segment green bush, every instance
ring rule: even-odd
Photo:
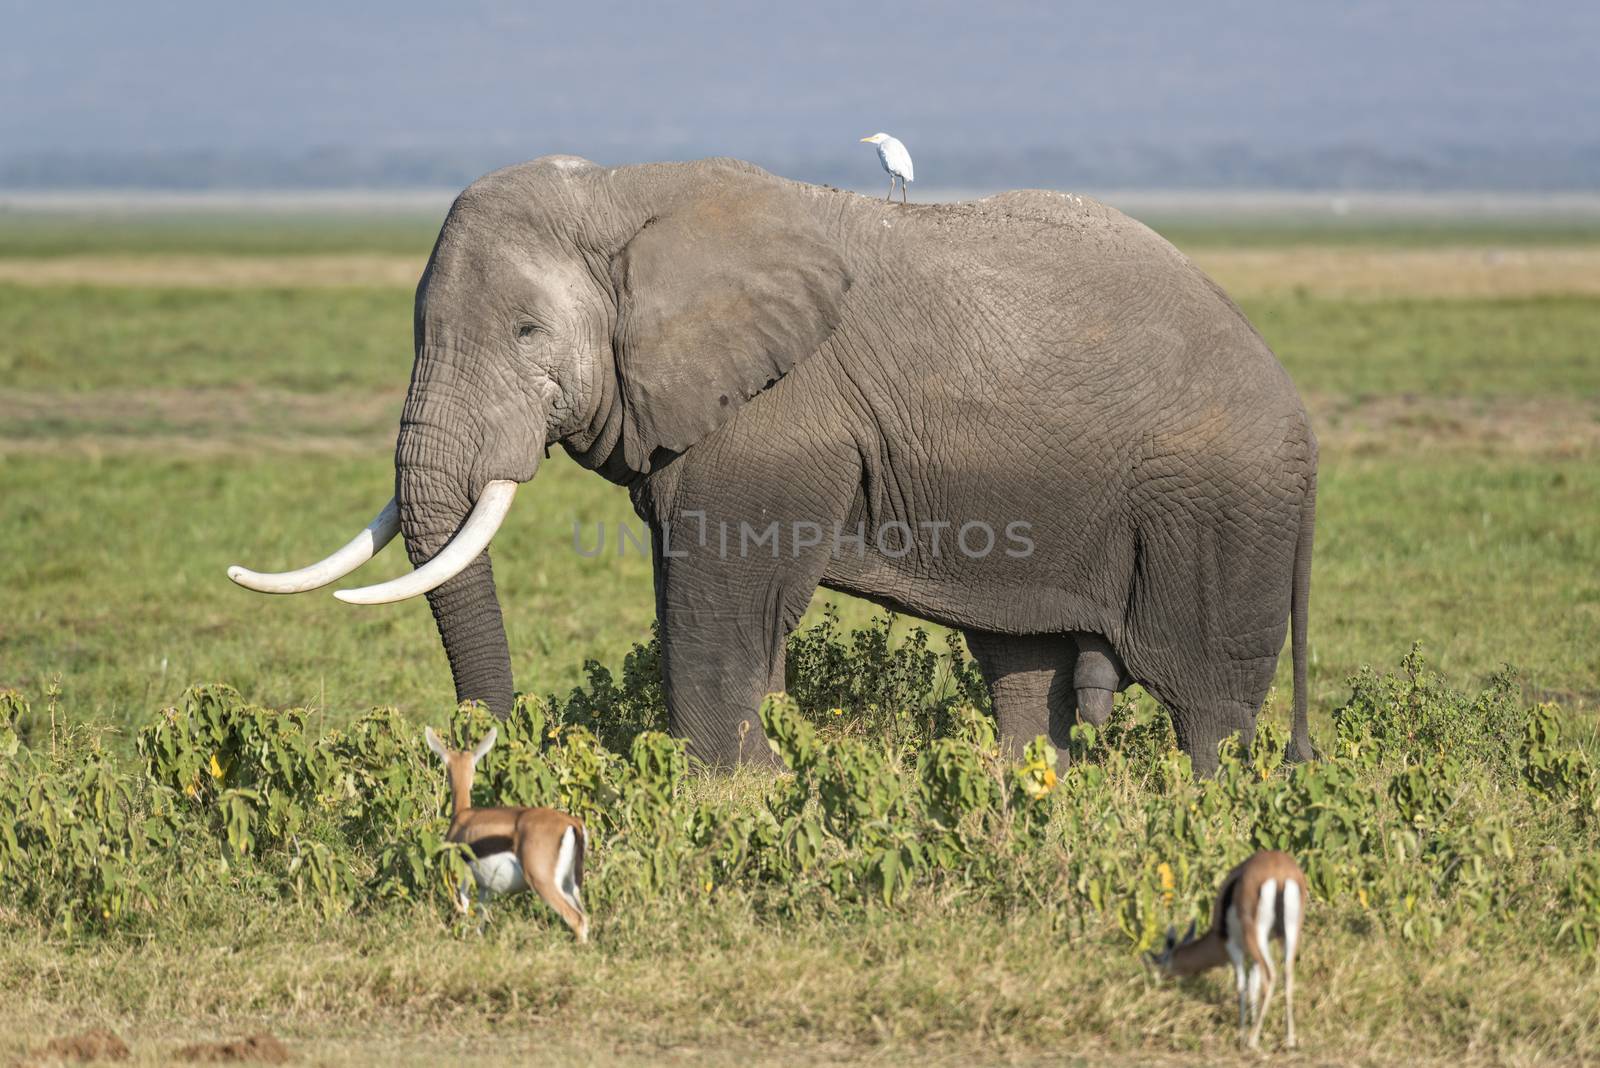
[[[557,805],[587,820],[595,845],[586,895],[597,915],[655,907],[690,908],[733,895],[758,916],[898,908],[933,894],[948,907],[1051,912],[1070,930],[1121,930],[1131,948],[1148,947],[1169,922],[1206,918],[1220,876],[1256,848],[1282,848],[1301,860],[1319,910],[1424,943],[1452,930],[1486,943],[1531,926],[1540,944],[1594,956],[1600,936],[1600,877],[1591,757],[1569,740],[1554,706],[1521,707],[1505,674],[1474,695],[1452,689],[1411,651],[1398,674],[1361,673],[1334,719],[1338,741],[1329,760],[1285,767],[1277,763],[1286,732],[1269,706],[1249,759],[1224,742],[1216,775],[1196,780],[1163,715],[1146,697],[1121,700],[1103,730],[1077,726],[1068,755],[1036,740],[1017,761],[1002,755],[990,716],[969,697],[974,676],[959,650],[935,656],[916,634],[891,648],[887,623],[847,639],[829,621],[801,635],[799,659],[819,672],[800,692],[769,697],[759,712],[771,747],[789,774],[734,777],[714,790],[691,766],[682,743],[659,731],[659,679],[649,646],[634,651],[619,687],[598,671],[567,701],[520,698],[479,770],[476,803]],[[413,907],[449,923],[465,855],[443,840],[449,803],[443,773],[414,728],[391,709],[377,709],[342,730],[315,731],[305,710],[264,710],[224,686],[195,687],[138,732],[136,764],[110,755],[88,731],[38,725],[21,695],[0,692],[0,924],[109,934],[159,928],[220,907],[301,909],[323,916]],[[480,706],[457,709],[447,728],[457,746],[477,741],[494,721]]]
[[[1399,757],[1408,761],[1422,761],[1445,752],[1458,759],[1470,759],[1506,777],[1515,774],[1517,746],[1522,734],[1522,712],[1515,673],[1506,667],[1492,675],[1487,687],[1474,696],[1452,689],[1441,675],[1427,668],[1419,643],[1401,659],[1402,674],[1379,674],[1365,666],[1353,680],[1351,698],[1333,714],[1338,740],[1344,754],[1370,759]]]

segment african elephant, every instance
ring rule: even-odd
[[[784,642],[819,585],[963,630],[991,689],[1000,732],[1013,747],[1043,732],[1060,746],[1075,715],[1102,722],[1115,691],[1138,681],[1170,711],[1179,741],[1201,770],[1215,766],[1217,742],[1238,731],[1248,744],[1292,617],[1295,691],[1293,753],[1306,758],[1306,630],[1318,445],[1290,378],[1236,306],[1180,253],[1146,227],[1089,198],[1044,191],[1012,192],[966,203],[904,206],[784,179],[732,159],[610,168],[559,155],[494,172],[470,185],[451,206],[415,294],[415,363],[396,444],[396,500],[365,532],[320,565],[274,577],[233,568],[242,585],[289,593],[331,581],[367,559],[398,526],[416,572],[339,597],[369,604],[427,592],[459,694],[503,714],[514,700],[510,661],[487,546],[518,484],[531,481],[550,442],[628,492],[650,530],[665,689],[673,729],[711,764],[768,758],[753,710],[784,681]]]

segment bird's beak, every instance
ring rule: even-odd
[[[868,142],[872,141],[872,137],[864,137],[859,139],[861,143],[862,142]]]

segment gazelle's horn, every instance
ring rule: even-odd
[[[228,577],[238,585],[263,593],[284,594],[300,593],[318,588],[344,577],[368,561],[391,541],[399,531],[400,525],[396,500],[392,497],[374,519],[354,538],[341,548],[321,561],[301,569],[277,573],[260,573],[235,564],[228,568]]]
[[[495,480],[487,483],[467,519],[451,540],[431,559],[413,571],[387,582],[370,586],[336,591],[336,598],[351,604],[378,604],[395,602],[429,592],[460,573],[488,546],[508,512],[517,489],[517,483],[509,480]]]

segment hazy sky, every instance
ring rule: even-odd
[[[804,0],[793,4],[416,2],[21,2],[0,1],[0,155],[55,150],[305,150],[319,147],[420,149],[460,146],[504,148],[514,157],[569,150],[609,161],[720,152],[762,159],[834,150],[881,128],[921,144],[1029,146],[1098,141],[1194,146],[1238,141],[1291,147],[1359,142],[1389,149],[1436,144],[1564,144],[1600,141],[1600,3],[1595,0],[1418,0],[1414,2],[1255,0],[1066,3],[944,2],[893,4]]]

